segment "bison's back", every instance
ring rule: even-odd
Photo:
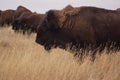
[[[15,10],[4,10],[6,11],[2,11],[1,13],[1,17],[0,20],[1,18],[0,23],[3,27],[4,24],[8,24],[9,25],[13,23],[14,16],[15,12]]]

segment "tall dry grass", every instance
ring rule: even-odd
[[[105,52],[100,56],[99,54],[94,62],[94,63],[89,60],[89,57],[84,59],[84,60],[85,61],[80,64],[78,63],[77,59],[74,58],[72,54],[66,51],[59,49],[55,49],[50,52],[45,51],[42,46],[39,45],[35,43],[35,34],[33,34],[30,36],[19,34],[14,33],[11,28],[0,28],[0,80],[120,80],[120,52],[114,53],[109,55],[105,54]]]

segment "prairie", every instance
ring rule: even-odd
[[[23,35],[19,33],[15,33],[11,28],[12,27],[6,27],[4,28],[0,28],[0,80],[120,80],[120,52],[118,52],[110,54],[106,54],[106,51],[104,51],[101,55],[97,55],[95,61],[93,62],[89,60],[89,56],[84,58],[84,60],[85,61],[81,62],[76,58],[69,52],[58,48],[53,50],[49,52],[45,51],[44,48],[36,43],[35,44],[35,40],[36,34],[31,34],[30,36],[26,35]]]

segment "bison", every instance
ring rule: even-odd
[[[20,17],[16,19],[15,23],[16,27],[14,27],[14,30],[18,31],[16,30],[22,30],[23,32],[24,35],[25,33],[26,32],[31,32],[29,33],[33,32],[37,32],[37,27],[41,20],[44,15],[44,14],[30,13],[31,14],[27,13],[23,13]]]
[[[30,10],[22,6],[18,6],[15,12],[15,16],[14,17],[15,19],[19,17],[22,13],[27,12],[32,13]]]
[[[0,11],[0,26],[4,26],[5,24],[10,25],[12,25],[14,17],[15,11],[16,10],[7,10],[3,11]]]
[[[31,15],[32,13],[27,12],[23,12],[18,18],[14,19],[13,28],[12,28],[15,32],[23,29],[23,26],[26,26],[25,22],[22,23],[22,20],[25,19]]]
[[[28,31],[33,32],[37,32],[37,27],[41,21],[41,20],[44,16],[44,14],[40,14],[34,13],[25,18],[22,18],[20,21],[21,25],[22,23],[23,25],[22,27],[24,28],[22,28],[24,32]],[[27,25],[24,26],[25,23]]]
[[[19,27],[21,26],[17,23],[19,23],[18,20],[21,16],[26,16],[32,13],[30,10],[22,6],[18,6],[15,12],[14,20],[12,29],[15,30],[16,30],[17,27]]]
[[[36,42],[39,44],[43,45],[46,50],[50,50],[52,48],[59,47],[65,49],[67,48],[67,45],[70,45],[70,47],[81,48],[89,48],[92,50],[93,50],[101,46],[102,44],[102,50],[104,46],[104,45],[108,45],[110,47],[111,44],[116,46],[119,47],[120,47],[120,14],[115,10],[109,10],[101,8],[86,6],[79,7],[75,7],[67,6],[67,7],[61,10],[52,10],[48,11],[40,24],[39,24],[36,38]]]

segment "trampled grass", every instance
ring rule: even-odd
[[[104,53],[100,56],[101,55],[97,55],[96,61],[92,62],[88,59],[90,58],[86,58],[83,60],[85,61],[80,64],[76,58],[70,53],[66,51],[62,50],[58,48],[53,50],[50,52],[45,51],[43,47],[35,43],[35,34],[33,34],[30,36],[14,33],[14,31],[10,28],[0,28],[0,80],[120,80],[120,52],[115,53],[111,54],[104,54],[107,52],[102,52]]]

